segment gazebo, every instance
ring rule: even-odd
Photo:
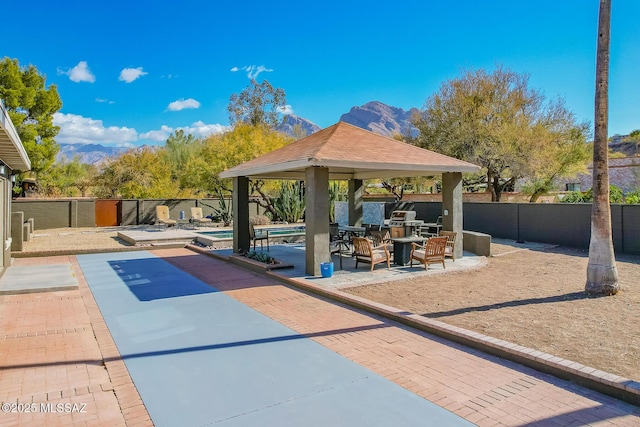
[[[457,231],[456,258],[462,255],[462,173],[477,172],[481,169],[472,164],[364,130],[342,121],[286,146],[224,171],[219,177],[233,179],[233,252],[250,249],[249,222],[249,179],[305,180],[306,263],[305,272],[310,275],[320,275],[320,263],[330,261],[329,244],[329,180],[348,180],[349,225],[359,226],[362,222],[363,180],[379,178],[442,175],[443,199],[443,229]]]

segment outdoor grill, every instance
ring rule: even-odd
[[[401,211],[393,211],[389,220],[384,222],[391,230],[391,237],[402,237],[411,235],[416,228],[424,223],[422,220],[416,220],[416,211]]]

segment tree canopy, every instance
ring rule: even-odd
[[[429,149],[479,165],[485,169],[488,189],[494,201],[500,201],[502,192],[514,184],[517,179],[525,177],[540,183],[548,183],[555,177],[572,171],[575,165],[586,165],[585,143],[589,130],[589,123],[578,123],[573,113],[566,109],[563,100],[559,99],[547,101],[542,93],[529,87],[528,76],[499,66],[492,72],[481,70],[466,70],[460,77],[444,82],[438,92],[426,100],[423,110],[413,117],[413,123],[420,132],[413,142],[421,147]]]
[[[59,147],[54,138],[59,133],[59,127],[53,125],[53,116],[63,105],[58,94],[56,85],[46,86],[46,77],[40,73],[35,66],[20,67],[18,61],[5,57],[0,63],[0,98],[4,100],[5,106],[31,161],[31,170],[37,175],[48,168],[54,163]]]
[[[231,124],[244,123],[255,126],[265,125],[272,128],[276,126],[279,122],[279,114],[282,113],[286,105],[286,96],[284,90],[280,88],[274,88],[266,79],[259,85],[255,79],[251,79],[250,84],[238,94],[231,95],[227,109],[229,113],[229,119]]]

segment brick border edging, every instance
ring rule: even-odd
[[[126,425],[147,426],[152,427],[154,424],[122,358],[99,307],[88,284],[76,256],[70,256],[69,260],[74,269],[74,273],[78,278],[80,295],[87,311],[91,327],[99,349],[105,369],[109,377],[112,389],[103,391],[113,391]]]
[[[609,373],[575,362],[512,343],[424,317],[340,291],[328,289],[284,276],[272,271],[256,271],[290,286],[309,292],[388,319],[413,328],[519,364],[602,393],[640,407],[640,382]],[[205,249],[192,245],[187,245],[186,248],[195,252],[228,262],[230,257],[215,254]]]

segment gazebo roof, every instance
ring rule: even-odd
[[[340,122],[288,145],[251,160],[221,173],[219,177],[228,178],[244,176],[256,179],[305,179],[305,168],[316,166],[329,168],[329,179],[336,180],[359,179],[437,175],[447,172],[477,172],[481,169],[475,165],[365,130],[344,122]]]

